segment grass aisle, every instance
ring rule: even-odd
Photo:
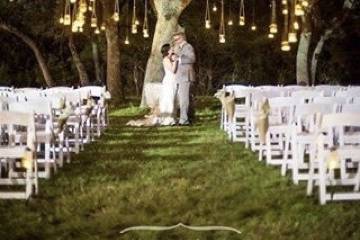
[[[142,113],[136,108],[132,107],[112,111],[111,125],[101,139],[87,147],[85,151],[73,158],[72,164],[65,166],[53,179],[40,182],[40,195],[27,203],[19,201],[0,201],[0,240],[21,239],[140,239],[144,240],[161,239],[167,240],[224,239],[360,239],[360,202],[332,203],[325,206],[320,206],[316,197],[306,198],[305,193],[305,185],[294,186],[288,178],[281,177],[279,169],[265,166],[257,161],[257,156],[244,148],[242,144],[230,144],[223,133],[218,129],[218,105],[213,103],[209,106],[208,101],[198,101],[198,122],[191,127],[133,128],[124,126],[126,122]],[[122,235],[118,232],[127,227],[137,225],[172,225],[180,222],[191,225],[224,225],[236,228],[242,231],[242,235],[226,232],[194,232],[183,229],[164,232],[139,232]]]

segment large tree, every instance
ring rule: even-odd
[[[179,25],[178,21],[181,14],[188,5],[190,4],[191,0],[153,0],[152,5],[157,17],[157,20],[153,40],[151,53],[147,65],[143,89],[142,106],[147,106],[149,102],[157,98],[158,91],[152,91],[151,88],[146,88],[146,85],[150,83],[157,83],[161,82],[163,74],[162,65],[162,57],[160,51],[163,44],[171,42],[173,33],[179,31],[183,30]]]
[[[26,44],[30,47],[34,54],[38,63],[44,78],[45,82],[48,87],[51,87],[55,85],[55,84],[52,78],[44,57],[40,49],[37,45],[35,41],[27,35],[16,28],[0,20],[0,29],[8,32],[16,36],[20,39]]]

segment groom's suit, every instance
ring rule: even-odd
[[[175,78],[177,85],[177,94],[178,102],[180,106],[180,118],[179,123],[181,124],[188,123],[188,118],[190,87],[191,82],[195,81],[195,77],[194,66],[193,66],[196,60],[195,53],[193,48],[189,43],[185,42],[179,46],[174,50],[179,57],[179,63]]]

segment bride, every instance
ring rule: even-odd
[[[178,64],[177,56],[173,53],[173,49],[171,48],[170,44],[164,44],[161,49],[161,52],[163,56],[163,65],[165,73],[162,83],[160,95],[159,100],[159,108],[160,114],[157,120],[157,124],[162,125],[175,125],[176,123],[174,116],[175,105],[176,87],[175,75],[177,70]]]

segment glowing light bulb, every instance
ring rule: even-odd
[[[216,4],[214,4],[212,10],[213,12],[217,12],[217,8]]]
[[[288,15],[289,12],[287,8],[283,8],[285,9],[282,9],[282,14],[284,15]]]
[[[219,37],[219,42],[221,43],[225,43],[226,42],[225,37],[225,35],[224,34],[220,34]]]
[[[98,18],[95,17],[91,18],[91,26],[92,28],[96,28],[97,26],[97,19]]]
[[[124,42],[125,45],[129,45],[130,43],[128,36],[126,36],[126,38]]]
[[[296,43],[297,41],[297,36],[295,32],[290,32],[288,35],[288,41],[291,43]]]
[[[64,24],[64,17],[60,17],[59,22],[60,24]]]
[[[269,39],[273,39],[274,38],[274,34],[273,33],[269,33],[268,36]]]
[[[94,32],[96,34],[100,34],[100,31],[98,27],[97,27]]]
[[[115,12],[113,15],[113,18],[115,22],[119,22],[120,18],[119,13]]]
[[[253,31],[256,31],[257,28],[256,25],[253,24],[251,27],[252,32]]]
[[[133,24],[131,29],[131,33],[133,34],[137,34],[138,32],[137,25],[135,24]]]
[[[270,28],[270,33],[274,34],[278,32],[277,24],[273,24],[275,23],[271,24],[269,28]]]
[[[148,29],[143,29],[143,37],[145,38],[149,38],[149,33]]]
[[[100,28],[102,30],[100,31],[105,31],[106,29],[106,28],[105,24],[102,24]]]
[[[76,4],[76,0],[70,0],[70,3],[74,4],[75,2]]]
[[[299,24],[296,20],[293,24],[295,30],[299,30],[300,28]]]
[[[211,24],[210,20],[206,20],[205,23],[205,27],[206,29],[210,29],[211,28]]]
[[[239,21],[239,25],[242,26],[246,25],[245,24],[245,17],[241,16]]]
[[[285,41],[281,42],[281,50],[287,52],[291,50],[291,48],[288,42],[289,41]]]
[[[303,9],[301,5],[300,4],[296,4],[295,9],[295,15],[298,16],[303,16],[305,14]]]
[[[229,25],[227,26],[232,26],[233,24],[233,20],[230,19],[227,24]]]
[[[309,2],[307,0],[303,0],[301,3],[303,7],[308,7],[309,6]]]
[[[71,18],[70,14],[66,14],[64,17],[64,25],[67,26],[71,25]]]

